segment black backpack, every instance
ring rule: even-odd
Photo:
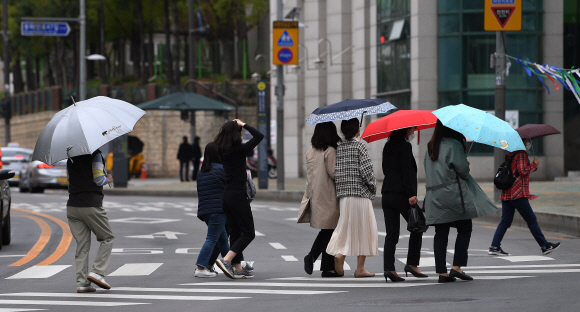
[[[511,188],[516,179],[516,175],[513,174],[511,168],[511,164],[514,156],[510,157],[500,165],[494,178],[494,184],[498,189],[503,190],[507,190]]]

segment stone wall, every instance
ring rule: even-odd
[[[147,166],[147,177],[179,178],[179,163],[176,158],[179,145],[182,141],[182,136],[188,136],[190,144],[190,122],[181,120],[179,111],[149,111],[136,125],[131,135],[139,137],[144,143],[144,155]],[[11,138],[13,142],[18,142],[21,147],[34,149],[37,139],[45,125],[49,122],[56,112],[51,110],[45,112],[16,116],[11,119]],[[198,111],[196,115],[196,132],[200,139],[202,153],[206,144],[212,142],[226,118],[234,119],[234,112],[224,114],[211,111]],[[239,118],[253,126],[257,123],[256,106],[240,108],[238,114]],[[5,137],[4,122],[0,126],[0,141],[4,147]]]

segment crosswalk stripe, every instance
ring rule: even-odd
[[[94,298],[97,296],[100,298],[123,299],[140,299],[163,300],[184,300],[207,301],[234,299],[246,299],[251,297],[235,297],[229,296],[225,297],[211,296],[186,296],[164,295],[135,295],[131,294],[127,295],[122,294],[100,293],[96,295],[94,294],[88,294],[75,294],[74,297],[87,298]],[[66,293],[41,293],[26,292],[24,293],[18,293],[0,294],[1,296],[22,297],[47,297],[58,298],[62,297],[66,298],[70,298],[72,294]]]
[[[507,260],[511,262],[522,262],[537,261],[556,260],[552,258],[544,256],[501,256],[503,257],[498,257],[496,258]]]
[[[287,283],[265,282],[260,282],[256,283],[250,282],[211,282],[207,283],[193,283],[179,284],[185,286],[230,286],[234,285],[239,286],[250,286],[255,287],[259,286],[272,287],[293,287],[316,288],[320,288],[324,287],[329,288],[386,288],[409,287],[418,286],[439,285],[435,283],[384,283],[347,283],[343,284],[339,283]]]
[[[20,312],[37,311],[45,311],[48,309],[23,309],[5,308],[0,308],[0,312]]]
[[[374,276],[376,277],[362,278],[347,277],[343,278],[335,278],[331,280],[334,282],[370,282],[385,281],[385,278],[382,276]],[[316,277],[287,277],[285,278],[277,278],[267,279],[270,280],[293,281],[308,281],[312,282],[321,281],[328,281],[328,278]],[[532,277],[534,276],[479,276],[474,279],[496,280],[511,279],[519,278]],[[427,278],[415,279],[409,279],[405,282],[418,283],[422,283],[426,281],[434,281],[438,280],[438,276],[436,274],[432,274],[434,275]]]
[[[275,249],[287,249],[286,247],[281,244],[276,242],[271,242],[273,243],[268,243]]]
[[[256,231],[255,231],[255,236],[264,236],[266,235],[260,232]]]
[[[517,269],[511,270],[507,269],[503,270],[496,270],[480,271],[474,270],[472,271],[470,267],[466,272],[467,275],[474,274],[546,274],[569,273],[580,273],[580,269],[558,269],[554,270],[548,269],[535,270],[531,269]]]
[[[349,291],[334,291],[296,290],[263,289],[248,289],[232,288],[228,289],[222,288],[216,288],[212,289],[206,288],[193,289],[189,288],[149,288],[127,287],[114,287],[115,291],[151,292],[161,292],[184,293],[221,293],[234,294],[232,293],[241,294],[273,294],[296,295],[311,295],[326,294],[347,292]]]
[[[114,302],[92,301],[60,301],[38,300],[0,300],[0,304],[15,305],[38,305],[42,306],[46,305],[63,306],[84,306],[88,307],[93,306],[109,307],[134,305],[149,304],[149,303],[123,302]]]
[[[435,258],[433,257],[421,257],[419,267],[434,267],[435,265]],[[406,263],[407,259],[408,258],[397,258],[399,262]],[[447,266],[449,266],[449,263],[446,263]]]
[[[149,275],[159,268],[164,263],[127,263],[122,266],[115,271],[107,275],[109,276],[144,276]]]
[[[72,265],[50,265],[46,266],[33,266],[22,271],[10,277],[5,279],[19,279],[42,278],[47,278],[52,276],[71,266]]]
[[[298,259],[291,255],[282,255],[281,257],[286,261],[298,261]]]
[[[474,269],[505,269],[538,268],[548,268],[569,267],[580,267],[580,264],[543,264],[539,265],[516,265],[494,266],[470,266],[465,268]]]

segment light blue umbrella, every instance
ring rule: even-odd
[[[463,104],[452,105],[441,108],[432,113],[441,121],[443,125],[461,133],[470,138],[475,142],[492,146],[506,150],[510,152],[526,149],[520,136],[508,123],[486,112]]]

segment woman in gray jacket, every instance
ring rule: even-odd
[[[465,280],[472,280],[472,278],[463,272],[461,268],[467,265],[468,251],[472,229],[472,219],[499,210],[481,189],[469,173],[470,171],[466,155],[466,139],[462,134],[445,126],[438,120],[434,133],[428,144],[428,148],[424,162],[426,177],[425,211],[427,224],[435,226],[434,248],[436,269],[440,283],[453,282],[458,278]],[[449,231],[451,227],[457,228],[453,266],[449,274],[447,273],[446,258]]]

